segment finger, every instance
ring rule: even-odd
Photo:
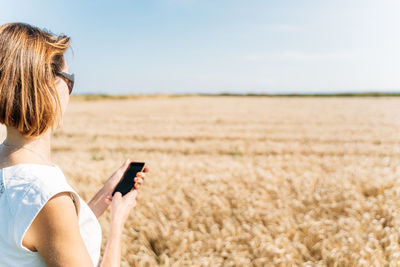
[[[128,160],[125,160],[122,164],[112,175],[113,176],[121,176],[126,170],[129,166],[130,162],[130,159],[126,159]]]
[[[130,160],[128,158],[126,161],[125,160],[123,164],[117,171],[118,175],[117,175],[119,178],[122,177],[122,176],[126,171],[128,168],[130,164]]]
[[[141,183],[135,183],[134,185],[134,189],[138,189],[141,185]]]
[[[107,205],[110,205],[112,202],[112,196],[107,196],[104,200]]]
[[[144,172],[148,172],[149,170],[148,166],[147,168],[146,166],[143,170]]]
[[[120,167],[120,168],[124,168],[128,163],[129,165],[130,160],[128,159],[126,159],[122,164]]]
[[[128,159],[124,161],[120,168],[124,170],[126,170],[128,167],[130,163],[130,159]]]
[[[138,183],[142,183],[143,181],[143,179],[139,177],[135,177],[134,180],[134,182]]]
[[[143,172],[137,172],[136,175],[136,177],[143,177],[144,178],[145,177],[145,173]]]
[[[112,201],[116,200],[121,199],[122,195],[121,192],[117,191],[118,192],[114,192],[116,193],[114,194],[112,199],[114,200]]]
[[[126,200],[131,201],[132,201],[136,198],[137,194],[138,191],[136,190],[131,190],[131,191],[127,193],[124,197]]]

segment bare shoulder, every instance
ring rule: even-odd
[[[34,220],[28,230],[23,240],[23,245],[34,251],[38,251],[44,260],[47,266],[59,266],[63,265],[86,266],[93,266],[91,260],[80,234],[78,219],[74,203],[69,192],[61,192],[52,197],[43,207]]]
[[[53,231],[60,227],[67,226],[67,225],[63,223],[66,220],[61,220],[64,214],[67,215],[69,212],[73,203],[68,192],[62,192],[52,197],[43,207],[31,224],[26,233],[23,240],[23,245],[33,251],[37,251],[36,244],[37,239],[43,236],[46,232],[49,234]],[[65,216],[65,219],[69,221],[68,226],[73,228],[73,226],[75,219],[73,214],[69,214],[70,216]]]
[[[66,221],[73,224],[69,226],[78,225],[78,218],[75,210],[75,206],[72,200],[71,196],[69,192],[61,192],[52,197],[43,207],[36,218],[34,222],[37,220],[42,223],[40,225],[52,226],[57,227],[61,227],[66,224]]]

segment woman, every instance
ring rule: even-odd
[[[64,55],[70,44],[70,38],[64,35],[57,36],[25,23],[10,23],[0,26],[0,123],[5,124],[7,128],[7,136],[0,148],[0,266],[120,266],[121,236],[124,224],[130,212],[136,205],[137,190],[142,183],[148,168],[138,173],[136,177],[132,177],[136,183],[135,189],[123,196],[118,192],[112,197],[113,191],[129,164],[129,159],[124,162],[120,168],[115,171],[89,203],[85,202],[67,182],[63,173],[59,167],[51,162],[51,133],[62,125],[62,120],[73,86],[73,75],[69,75]],[[100,262],[101,228],[97,219],[111,204],[111,217],[110,228],[106,247]]]

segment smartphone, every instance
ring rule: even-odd
[[[134,179],[136,176],[137,172],[139,172],[143,171],[145,163],[143,162],[131,162],[117,186],[112,194],[112,197],[117,191],[122,193],[122,197],[133,189],[135,184]]]

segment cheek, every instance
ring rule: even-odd
[[[69,102],[68,98],[67,96],[64,100],[63,107],[63,108],[64,113],[66,109]]]
[[[63,115],[66,108],[67,104],[68,106],[69,98],[68,87],[62,83],[59,83],[57,86],[57,90],[59,98],[62,111]]]
[[[61,106],[63,114],[64,114],[64,113],[69,102],[69,95],[67,94],[62,94],[60,98]]]

